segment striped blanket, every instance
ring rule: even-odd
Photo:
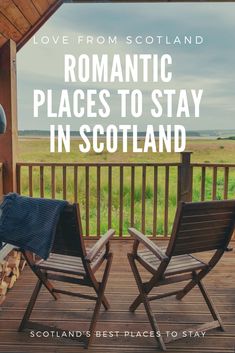
[[[31,251],[45,259],[49,256],[53,244],[56,228],[60,215],[67,203],[66,201],[54,200],[21,196],[15,193],[10,193],[4,197],[4,199],[0,207],[0,242],[9,243],[22,249]]]

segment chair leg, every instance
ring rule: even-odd
[[[195,281],[196,280],[192,280],[181,290],[180,290],[176,296],[176,299],[179,300],[180,300],[190,292],[197,284]]]
[[[218,321],[220,325],[220,329],[223,331],[225,331],[222,320],[215,306],[206,289],[202,282],[199,279],[198,284],[198,285],[204,298],[207,305],[211,313],[214,320],[218,320]]]
[[[102,280],[100,284],[99,289],[97,294],[98,296],[93,314],[89,330],[90,334],[90,336],[87,340],[86,344],[86,348],[90,348],[89,347],[92,342],[94,336],[94,332],[97,322],[97,320],[100,309],[102,302],[104,305],[104,294],[111,267],[113,255],[114,254],[110,253],[107,258],[107,263],[104,272]]]
[[[129,308],[130,311],[133,312],[135,311],[142,302],[141,296],[140,293],[132,303]]]
[[[105,310],[108,310],[110,307],[110,305],[106,297],[105,296],[104,294],[102,301],[102,305],[103,305]],[[99,286],[98,282],[94,282],[93,285],[94,283],[94,288],[96,292],[97,296],[99,292]]]
[[[193,279],[189,282],[187,284],[183,289],[179,291],[179,292],[176,296],[177,301],[178,300],[180,300],[184,297],[197,285],[199,281],[203,279],[208,273],[209,272],[208,269],[200,271],[197,275],[197,273],[193,273],[194,275]]]
[[[140,294],[136,297],[136,298],[132,303],[129,308],[130,311],[133,312],[137,309],[142,302],[142,298]],[[153,285],[151,285],[147,288],[149,289],[144,291],[146,292],[144,293],[149,294],[153,287]],[[149,281],[149,285],[150,283],[153,279],[155,277],[151,277],[153,278]]]
[[[132,254],[128,254],[128,259],[138,287],[140,294],[140,302],[143,302],[149,321],[153,331],[154,331],[156,335],[155,336],[160,346],[163,351],[166,351],[166,347],[162,337],[160,334],[159,338],[157,332],[160,332],[154,313],[152,311],[147,295],[144,290],[142,281],[137,267],[135,263],[135,260]],[[139,301],[138,296],[136,300],[136,302],[138,298]]]
[[[137,309],[142,302],[142,299],[140,293],[132,303],[129,308],[130,311],[133,312]],[[154,286],[154,285],[157,281],[157,280],[154,275],[149,282],[148,284],[148,288],[146,290],[145,288],[145,293],[148,294],[150,293]]]
[[[54,292],[54,288],[50,281],[47,279],[47,275],[46,272],[42,272],[41,270],[37,269],[33,271],[34,272],[42,283],[53,297],[56,300],[58,300],[60,296],[59,295],[59,294]]]
[[[24,251],[22,252],[26,261],[28,265],[41,282],[42,282],[51,295],[52,295],[55,300],[59,299],[59,295],[54,292],[53,293],[54,288],[50,282],[47,278],[47,276],[46,271],[43,271],[38,268],[35,264],[35,255]]]
[[[37,283],[31,297],[27,307],[20,325],[18,329],[19,332],[23,331],[25,327],[26,327],[33,309],[38,295],[40,290],[42,286],[42,282],[39,278],[37,282]]]

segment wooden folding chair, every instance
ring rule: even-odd
[[[115,231],[111,229],[95,243],[95,245],[88,251],[86,251],[82,231],[79,207],[77,203],[66,207],[61,216],[57,228],[53,248],[47,260],[43,260],[35,261],[34,255],[27,251],[23,252],[27,263],[38,278],[38,281],[32,295],[19,328],[19,331],[35,328],[39,330],[47,330],[52,328],[29,320],[31,314],[41,288],[43,284],[56,301],[59,297],[59,293],[85,299],[92,300],[96,302],[89,330],[90,332],[90,337],[81,336],[81,340],[85,343],[86,348],[90,345],[96,325],[99,312],[102,303],[106,311],[110,307],[104,293],[110,270],[113,255],[110,251],[109,240],[114,235]],[[92,287],[97,295],[88,295],[53,287],[51,280],[70,283],[85,286]],[[105,259],[107,261],[101,282],[98,282],[94,274]]]
[[[219,327],[223,332],[224,328],[220,316],[202,282],[204,278],[218,262],[222,256],[228,245],[233,233],[235,222],[235,200],[230,200],[226,201],[219,201],[188,203],[180,203],[177,210],[175,218],[171,237],[166,250],[160,248],[148,238],[134,228],[130,228],[129,232],[134,238],[133,252],[128,254],[128,258],[139,290],[139,294],[130,307],[130,311],[134,312],[142,302],[143,303],[153,331],[156,333],[159,329],[156,318],[151,309],[150,305],[150,301],[173,295],[178,299],[182,299],[187,294],[197,285],[201,292],[213,318],[213,321],[199,326],[191,331],[205,331]],[[190,280],[183,289],[156,295],[149,296],[152,289],[159,286],[180,282]],[[152,274],[151,279],[144,283],[140,275],[136,262],[138,262],[147,270]],[[211,250],[215,250],[212,255],[210,261],[205,262],[190,254],[203,252]],[[182,337],[182,332],[179,332],[177,338],[168,338],[164,341],[162,336],[156,338],[162,350],[166,350],[166,343]],[[139,246],[140,242],[146,249],[140,250]]]

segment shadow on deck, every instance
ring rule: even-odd
[[[143,353],[160,351],[154,338],[136,337],[124,336],[125,330],[134,335],[139,332],[150,331],[150,326],[142,305],[134,315],[128,311],[128,307],[137,294],[137,290],[126,255],[132,244],[126,240],[119,241],[113,240],[112,249],[114,253],[114,259],[106,293],[112,307],[107,313],[102,309],[97,326],[97,331],[119,331],[119,337],[95,338],[93,345],[87,352],[135,352]],[[207,332],[205,338],[188,338],[168,344],[168,352],[186,352],[215,353],[235,352],[235,251],[226,253],[221,261],[211,274],[206,278],[205,283],[220,313],[225,326],[226,332],[222,333],[217,329]],[[35,284],[36,279],[32,272],[27,267],[12,291],[9,292],[6,300],[0,310],[0,352],[38,352],[77,353],[85,351],[78,341],[62,338],[42,338],[30,337],[30,332],[18,333],[17,329]],[[46,290],[42,289],[32,316],[33,320],[49,325],[55,325],[63,329],[76,330],[87,330],[94,304],[89,301],[66,296],[62,296],[60,300],[55,303]],[[194,325],[212,320],[198,290],[194,289],[181,303],[172,296],[152,303],[155,312],[162,332],[188,329]],[[171,288],[176,286],[171,284]]]

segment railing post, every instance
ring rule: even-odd
[[[18,147],[17,146],[18,137],[17,128],[17,95],[16,88],[17,90],[16,79],[16,43],[9,39],[0,50],[0,102],[5,111],[7,120],[7,128],[6,133],[0,136],[0,159],[3,164],[3,190],[4,194],[14,191],[16,191],[16,164]]]
[[[178,203],[181,201],[189,202],[192,201],[192,175],[191,156],[192,152],[182,152],[181,155],[181,159],[180,164],[178,168]]]

